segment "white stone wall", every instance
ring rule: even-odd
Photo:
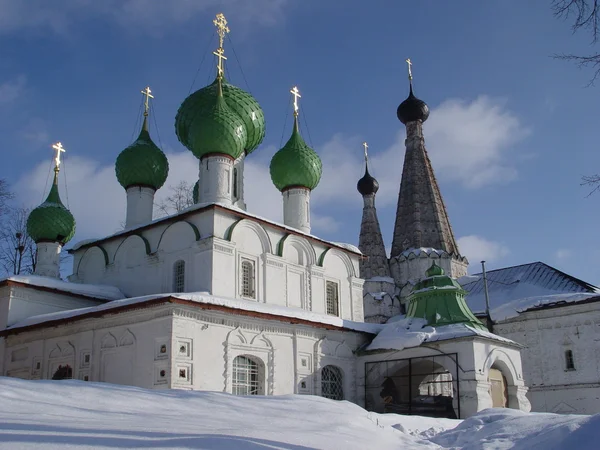
[[[167,308],[156,307],[143,310],[132,311],[102,319],[87,319],[70,324],[44,329],[34,330],[6,337],[3,375],[29,379],[50,379],[60,365],[69,365],[73,370],[73,378],[92,381],[100,381],[118,384],[133,385],[145,388],[167,387],[170,363],[163,358],[160,349],[163,344],[166,350],[171,342],[171,319]],[[166,371],[162,378],[159,371],[166,366]]]
[[[60,278],[60,254],[62,247],[60,243],[54,242],[39,242],[36,246],[36,262],[35,273],[36,275],[45,276],[56,278]]]
[[[596,303],[591,303],[527,312],[516,318],[494,325],[494,332],[524,345],[522,353],[525,383],[529,388],[528,396],[531,402],[533,411],[566,413],[595,414],[600,412],[600,347],[596,344],[600,338],[600,311]],[[575,370],[567,370],[565,351],[572,350]]]
[[[149,187],[133,186],[126,189],[126,197],[127,201],[126,205],[126,228],[131,228],[152,221],[153,214],[155,190]]]
[[[74,259],[74,275],[69,279],[76,282],[107,284],[117,286],[129,297],[174,291],[174,263],[180,260],[185,262],[185,292],[209,291],[212,295],[243,299],[241,289],[241,263],[245,260],[251,261],[255,268],[255,294],[251,301],[295,307],[322,313],[326,312],[326,280],[339,284],[339,316],[345,319],[363,321],[362,279],[358,278],[358,256],[306,237],[290,234],[283,228],[240,217],[225,209],[198,211],[178,221],[165,221],[140,230],[135,234],[111,239],[98,246],[76,251]]]
[[[247,317],[183,306],[160,305],[154,307],[127,312],[102,318],[89,319],[48,329],[32,330],[8,337],[2,374],[27,379],[49,379],[60,365],[68,364],[74,369],[73,378],[139,386],[145,388],[175,388],[232,392],[232,367],[234,358],[241,355],[250,357],[262,364],[261,382],[265,395],[304,394],[321,395],[320,370],[328,364],[339,368],[343,375],[344,399],[356,402],[356,360],[353,353],[368,338],[364,334],[294,325],[252,317]]]
[[[291,188],[282,192],[283,202],[283,212],[284,224],[299,230],[305,233],[310,233],[311,229],[310,220],[310,190],[305,188]]]

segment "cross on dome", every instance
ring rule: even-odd
[[[413,78],[412,75],[412,62],[409,57],[408,59],[405,60],[408,66],[408,77],[411,82]]]
[[[144,104],[145,108],[144,115],[148,116],[149,108],[149,99],[152,98],[153,100],[154,96],[150,94],[152,92],[149,86],[148,86],[143,90],[141,92],[145,97],[145,102]]]
[[[67,151],[63,148],[61,141],[56,143],[52,145],[52,147],[56,152],[55,161],[55,170],[59,170],[61,162],[60,158],[61,154],[62,153]]]
[[[294,114],[297,115],[298,113],[299,108],[298,105],[298,98],[301,98],[301,96],[297,87],[298,86],[294,86],[290,91],[294,97]]]
[[[368,157],[368,146],[367,142],[363,142],[362,146],[364,147],[364,153],[365,161],[367,161]]]
[[[218,58],[217,71],[218,69],[218,76],[222,78],[224,71],[223,62],[228,59],[224,55],[224,51],[223,47],[225,35],[231,31],[227,26],[227,21],[223,13],[218,13],[212,23],[217,27],[217,33],[219,37],[219,48],[212,53]]]

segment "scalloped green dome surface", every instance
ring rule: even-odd
[[[27,232],[36,243],[41,242],[59,242],[63,245],[70,241],[74,234],[76,227],[75,220],[72,214],[62,203],[59,196],[56,181],[52,186],[46,201],[36,208],[32,210],[27,220]]]
[[[247,136],[246,128],[242,120],[226,103],[223,97],[217,89],[217,94],[213,99],[212,107],[208,107],[199,113],[189,131],[188,141],[188,147],[194,154],[199,159],[208,154],[215,153],[228,155],[235,159],[243,154]]]
[[[223,81],[222,86],[223,96],[227,104],[242,120],[246,128],[247,140],[244,146],[245,152],[249,154],[259,146],[265,135],[265,118],[261,107],[252,95],[235,86]],[[218,81],[216,78],[213,83],[193,93],[184,100],[177,113],[175,123],[176,134],[181,143],[189,149],[190,145],[190,131],[197,126],[196,122],[197,118],[203,111],[212,106],[212,101],[218,90]]]
[[[298,130],[297,122],[295,119],[292,135],[284,147],[275,154],[272,159],[270,165],[270,172],[272,180],[277,189],[281,191],[287,188],[296,186],[303,187],[313,190],[319,183],[322,173],[322,163],[318,154],[305,143]]]
[[[141,132],[136,141],[120,153],[116,161],[115,170],[118,181],[125,189],[132,186],[144,186],[151,187],[157,190],[164,185],[168,175],[169,165],[167,157],[152,141],[148,132],[146,119],[144,119],[144,124]]]

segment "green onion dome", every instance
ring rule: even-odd
[[[270,164],[270,172],[272,180],[278,190],[283,191],[286,189],[296,187],[302,187],[312,190],[318,185],[322,174],[322,163],[316,152],[307,145],[299,133],[297,116],[295,117],[293,131],[291,137],[282,149],[277,152],[273,157]]]
[[[46,242],[56,242],[62,245],[66,244],[74,235],[76,227],[75,220],[72,214],[63,204],[60,199],[58,189],[58,170],[55,169],[54,181],[47,198],[43,204],[32,210],[27,219],[27,232],[35,243]]]
[[[228,83],[223,79],[221,83],[223,96],[228,107],[243,120],[247,134],[247,140],[244,145],[244,150],[247,155],[255,150],[265,137],[265,122],[263,110],[252,95],[237,87]],[[218,76],[213,83],[195,92],[184,100],[177,113],[175,123],[177,137],[183,145],[190,149],[190,131],[197,126],[197,118],[204,110],[212,106],[212,100],[217,93],[218,87]]]
[[[192,194],[193,203],[195,204],[199,203],[199,196],[200,182],[199,180],[194,184]]]
[[[117,178],[120,184],[126,189],[132,186],[143,186],[150,187],[156,190],[163,186],[168,176],[169,166],[166,155],[158,148],[152,140],[149,134],[147,120],[146,116],[139,136],[136,141],[120,153],[116,161],[115,169]]]
[[[226,104],[219,81],[217,90],[206,101],[206,106],[196,116],[188,132],[188,147],[198,159],[210,154],[220,154],[227,155],[235,160],[243,154],[247,138],[246,128],[241,118]]]

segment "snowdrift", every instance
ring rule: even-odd
[[[338,402],[312,396],[237,397],[225,393],[172,390],[146,390],[133,387],[75,381],[28,381],[0,377],[0,449],[109,449],[122,448],[244,450],[286,449],[299,450],[322,449],[529,449],[597,449],[600,438],[600,416],[584,416],[522,413],[518,411],[495,409],[484,411],[464,421],[371,413],[349,402]]]

